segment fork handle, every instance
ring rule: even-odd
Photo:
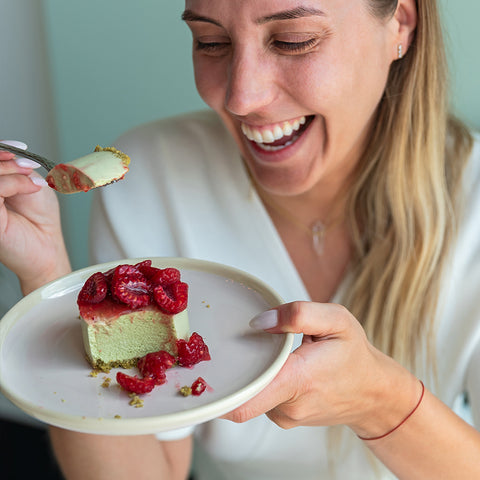
[[[16,155],[30,159],[36,162],[46,169],[47,173],[55,167],[55,163],[48,159],[44,157],[29,151],[20,149],[0,142],[0,150],[8,151]]]

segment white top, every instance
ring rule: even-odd
[[[204,259],[231,265],[249,272],[271,285],[287,301],[308,300],[309,296],[276,230],[257,195],[253,190],[234,142],[215,113],[205,111],[157,121],[128,132],[114,145],[131,157],[131,169],[123,181],[96,191],[92,210],[91,239],[92,260],[97,263],[125,258],[153,256],[178,256]],[[199,479],[302,479],[334,478],[328,460],[330,452],[338,479],[375,479],[365,448],[349,429],[343,428],[345,441],[340,449],[329,450],[325,427],[305,427],[283,430],[263,416],[241,425],[222,420],[215,420],[196,428],[195,435],[201,446],[196,472]],[[452,408],[463,391],[468,392],[476,425],[480,425],[480,305],[477,297],[480,286],[480,145],[478,140],[465,179],[465,191],[468,206],[462,223],[452,266],[445,276],[442,316],[438,317],[438,385],[424,377],[426,386]],[[380,466],[379,479],[395,478]]]

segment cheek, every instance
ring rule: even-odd
[[[323,115],[330,120],[338,118],[347,123],[351,120],[350,116],[362,115],[369,116],[378,103],[383,93],[389,69],[375,59],[363,60],[340,50],[341,55],[329,56],[325,55],[320,62],[313,62],[307,63],[301,68],[296,69],[297,73],[291,84],[295,86],[296,98],[314,113]]]
[[[212,65],[211,62],[207,62],[200,60],[194,58],[193,64],[194,68],[194,75],[196,87],[199,94],[205,103],[213,109],[218,112],[223,108],[225,94],[224,90],[225,86],[223,70],[217,65]]]

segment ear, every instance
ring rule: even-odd
[[[396,59],[399,58],[405,54],[412,43],[417,25],[417,9],[415,0],[399,0],[396,11],[393,17],[394,26],[394,30],[396,38],[396,43],[394,55]]]

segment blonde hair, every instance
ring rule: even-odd
[[[357,178],[351,191],[349,209],[354,250],[352,282],[344,302],[363,325],[371,341],[380,349],[412,369],[418,366],[416,355],[420,342],[424,341],[431,359],[434,321],[439,297],[440,281],[454,239],[458,210],[461,175],[472,146],[472,137],[464,126],[448,114],[447,66],[438,9],[435,0],[417,1],[418,21],[414,39],[405,56],[392,65],[385,93],[380,103],[370,142],[357,171]],[[375,15],[391,15],[397,5],[397,0],[368,0]]]

